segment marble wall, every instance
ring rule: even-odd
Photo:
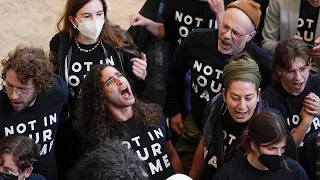
[[[49,47],[49,41],[56,32],[55,25],[63,10],[66,0],[0,0],[0,12],[1,16],[0,29],[0,59],[3,59],[10,51],[14,49],[17,44],[23,44],[41,46],[48,51]],[[130,16],[139,11],[146,0],[108,0],[110,5],[108,16],[112,23],[118,24],[126,30],[129,26],[129,20]]]

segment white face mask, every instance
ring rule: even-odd
[[[96,40],[99,36],[103,27],[105,20],[91,20],[85,21],[81,23],[76,19],[75,19],[78,23],[78,27],[75,26],[83,35],[91,39]]]

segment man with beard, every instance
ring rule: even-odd
[[[228,59],[232,56],[246,51],[252,58],[256,60],[259,66],[262,77],[261,89],[263,89],[271,83],[272,75],[272,66],[271,57],[255,44],[250,41],[255,36],[260,20],[261,13],[259,4],[251,0],[239,0],[231,3],[227,6],[224,16],[219,25],[218,30],[204,29],[199,29],[190,34],[177,49],[174,54],[172,62],[169,67],[167,94],[165,106],[166,115],[170,118],[170,124],[175,133],[182,134],[180,139],[182,144],[193,146],[195,151],[201,137],[201,133],[203,124],[202,119],[206,103],[217,94],[221,92],[222,86],[222,71]],[[185,121],[183,122],[181,113],[184,109],[183,99],[184,81],[185,74],[189,68],[191,71],[191,104],[192,108]],[[191,133],[185,133],[192,129]]]
[[[41,174],[49,180],[55,180],[57,171],[53,149],[56,132],[59,121],[59,116],[62,106],[67,102],[68,90],[66,84],[60,77],[53,75],[53,67],[49,60],[49,58],[43,50],[39,48],[18,46],[13,52],[9,54],[7,59],[2,60],[1,64],[3,68],[2,71],[2,89],[0,92],[0,137],[16,134],[21,134],[33,139],[36,143],[40,145],[40,151],[41,157],[38,163],[34,168],[34,172]]]

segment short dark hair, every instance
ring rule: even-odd
[[[240,139],[240,142],[238,146],[238,154],[247,154],[252,151],[251,147],[250,142],[254,142],[259,148],[263,144],[267,144],[267,146],[273,145],[279,143],[281,140],[285,140],[287,143],[287,147],[290,140],[289,131],[287,130],[287,126],[283,118],[278,114],[268,111],[262,111],[252,117],[249,121],[248,127],[243,133]]]
[[[24,171],[28,168],[33,167],[35,163],[39,160],[40,156],[40,149],[38,145],[30,138],[26,136],[18,135],[10,135],[6,137],[3,137],[0,141],[0,153],[1,157],[4,153],[12,154],[13,158],[13,160],[18,167],[20,171]],[[4,162],[5,161],[1,158],[0,164],[1,166]]]
[[[105,143],[101,144],[92,151],[87,153],[78,163],[74,169],[70,171],[69,178],[71,180],[144,180],[148,179],[145,172],[143,161],[138,158],[137,154],[130,150],[118,140],[110,141]]]
[[[53,80],[53,66],[50,61],[51,56],[46,54],[42,48],[34,47],[26,47],[22,45],[18,45],[13,52],[9,53],[7,59],[3,59],[1,62],[3,69],[2,74],[2,78],[5,78],[7,71],[11,70],[15,71],[17,75],[19,80],[22,84],[26,84],[29,80],[33,80],[34,86],[35,84],[35,89],[39,92],[44,91],[48,91]]]
[[[294,61],[298,58],[302,59],[306,64],[306,65],[310,65],[311,62],[310,59],[311,58],[308,53],[309,49],[307,45],[304,41],[295,39],[290,39],[288,40],[284,40],[278,43],[278,44],[273,55],[273,66],[274,70],[275,70],[280,67],[287,70],[291,68],[291,65],[293,61]]]

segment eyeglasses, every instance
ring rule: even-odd
[[[297,73],[297,71],[298,71],[301,76],[305,76],[308,75],[310,68],[310,67],[311,66],[308,65],[304,66],[298,69],[298,70],[294,70],[290,69],[288,70],[284,70],[283,74],[288,78],[290,79],[294,79],[296,77]]]
[[[16,88],[9,84],[4,80],[2,83],[3,91],[8,94],[12,94],[15,89],[17,91],[15,91],[18,96],[22,98],[26,97],[27,95],[33,88]]]
[[[243,34],[242,35],[239,31],[235,30],[228,25],[226,24],[222,21],[220,24],[220,31],[223,33],[225,33],[229,31],[230,29],[231,31],[231,36],[234,38],[238,38],[244,36],[253,32],[255,31],[251,31],[247,33]]]

